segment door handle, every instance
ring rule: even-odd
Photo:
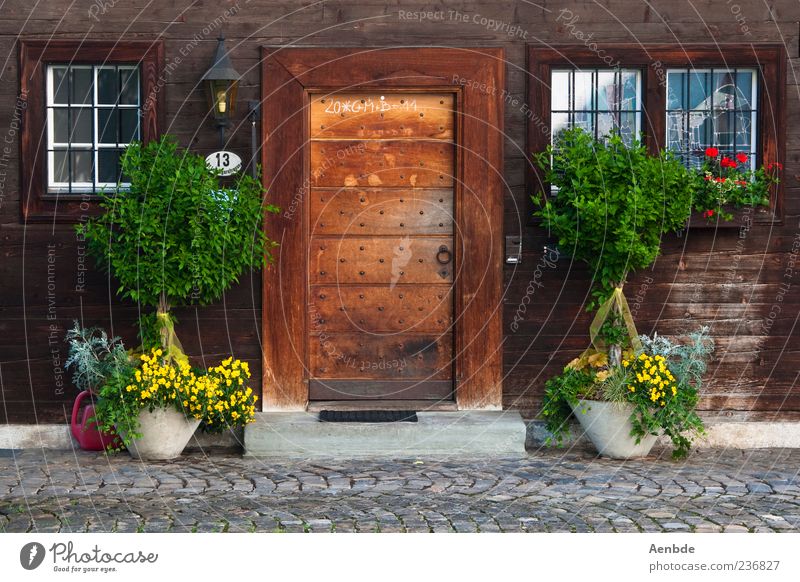
[[[445,265],[451,262],[452,258],[452,254],[446,245],[441,245],[436,255],[436,259],[439,264]]]

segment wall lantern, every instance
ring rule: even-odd
[[[213,113],[216,124],[220,131],[221,147],[224,147],[225,132],[235,111],[238,83],[241,77],[232,65],[225,49],[224,36],[221,32],[212,65],[203,75],[202,80],[205,85],[210,109]]]

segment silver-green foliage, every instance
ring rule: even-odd
[[[709,326],[703,326],[688,335],[688,341],[683,343],[675,343],[665,336],[659,336],[656,332],[652,337],[645,335],[640,336],[644,352],[650,355],[660,355],[670,362],[670,368],[680,386],[692,385],[699,391],[702,387],[702,378],[707,369],[707,363],[715,349],[715,343],[709,332]]]
[[[68,356],[64,366],[68,369],[73,368],[73,381],[78,390],[88,390],[97,391],[112,375],[118,368],[129,366],[129,357],[120,338],[118,337],[109,338],[106,332],[98,327],[82,328],[76,319],[72,328],[67,332],[65,339],[69,345]]]

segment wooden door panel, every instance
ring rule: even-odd
[[[433,140],[338,141],[311,141],[310,146],[311,187],[410,187],[431,188],[452,187],[454,180],[454,148],[451,143]]]
[[[453,262],[442,265],[437,259],[437,255],[444,261],[447,257],[447,251],[439,251],[444,247],[449,251],[451,258],[453,253],[452,237],[351,237],[343,238],[313,237],[311,242],[309,279],[311,284],[383,284],[392,287],[396,285],[418,283],[424,284],[439,283],[453,283]]]
[[[452,324],[452,296],[450,287],[446,285],[404,285],[391,289],[385,286],[311,286],[310,302],[313,307],[312,321],[327,332],[373,333],[398,332],[422,332],[445,333]]]
[[[370,400],[391,401],[414,400],[451,400],[453,396],[453,387],[452,380],[434,380],[422,379],[400,380],[368,380],[361,379],[357,381],[350,379],[312,379],[309,383],[309,396],[310,400],[335,401],[345,401],[352,400],[357,401]]]
[[[311,137],[315,139],[325,138],[344,139],[348,138],[371,139],[404,138],[420,138],[452,140],[454,135],[453,94],[391,94],[337,93],[333,95],[316,96],[310,103],[310,125]]]
[[[310,228],[314,235],[340,234],[345,235],[423,235],[427,234],[448,235],[453,233],[453,198],[452,189],[443,190],[427,189],[408,190],[356,189],[314,189],[311,194],[310,209]]]
[[[436,335],[416,334],[396,334],[388,335],[366,334],[329,333],[325,330],[314,330],[310,339],[310,365],[312,377],[338,379],[367,380],[371,379],[402,380],[416,379],[447,380],[452,378],[452,345],[451,334]]]

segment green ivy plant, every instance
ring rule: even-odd
[[[637,140],[628,146],[617,132],[599,141],[580,128],[569,128],[558,134],[554,143],[543,152],[534,155],[534,161],[544,172],[545,181],[559,188],[555,196],[538,195],[533,198],[540,207],[536,214],[543,220],[543,225],[557,238],[560,249],[587,263],[593,271],[593,300],[587,308],[594,309],[609,296],[613,288],[624,283],[629,273],[651,265],[659,254],[662,235],[683,229],[692,209],[692,174],[668,151],[656,156],[649,155],[644,145]]]
[[[260,180],[243,173],[236,175],[232,184],[222,179],[218,171],[209,169],[203,157],[181,148],[173,137],[166,135],[148,143],[133,143],[126,150],[122,159],[122,171],[129,186],[104,194],[100,205],[105,213],[76,227],[85,238],[89,251],[103,268],[112,274],[118,283],[117,293],[123,297],[157,309],[167,315],[171,306],[194,304],[204,305],[217,300],[244,272],[262,267],[272,259],[270,251],[276,244],[261,231],[264,212],[277,213],[278,207],[263,202],[264,192]],[[145,320],[145,328],[156,326],[153,316]],[[153,331],[145,329],[142,334],[145,340]]]

